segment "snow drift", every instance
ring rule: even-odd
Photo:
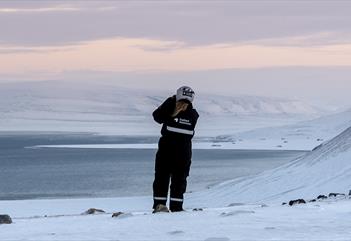
[[[212,189],[191,195],[191,202],[200,203],[207,199],[207,205],[227,205],[234,202],[266,202],[289,201],[290,199],[305,198],[314,198],[321,194],[327,194],[333,192],[347,193],[351,188],[351,126],[339,135],[331,140],[322,144],[306,155],[276,169],[264,172],[256,176],[243,179],[237,179],[217,186]]]

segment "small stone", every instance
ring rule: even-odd
[[[349,196],[351,196],[351,189],[349,192]]]
[[[316,198],[319,199],[327,199],[328,197],[324,195],[320,195]]]
[[[116,212],[112,214],[112,218],[118,217],[119,216],[125,213],[122,212]]]
[[[298,199],[296,200],[291,200],[289,203],[290,207],[291,206],[298,204],[306,204],[306,201],[303,199]]]
[[[203,211],[203,208],[194,208],[193,211]]]
[[[285,202],[283,202],[282,205],[287,205],[287,203]]]
[[[342,193],[331,193],[327,196],[332,197],[345,197],[346,195]]]
[[[105,213],[105,211],[101,209],[89,208],[91,209],[89,209],[82,214],[86,215],[99,214]]]
[[[315,199],[313,199],[308,202],[316,202],[318,200]]]
[[[11,224],[12,222],[12,220],[10,216],[8,215],[0,215],[0,224]]]

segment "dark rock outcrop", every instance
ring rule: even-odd
[[[118,217],[119,216],[125,213],[122,212],[116,212],[112,214],[112,218]]]
[[[317,198],[318,200],[323,199],[327,199],[328,197],[324,195],[319,195]]]
[[[306,201],[303,199],[296,199],[298,200],[293,200],[289,201],[289,205],[292,206],[298,204],[306,204]]]
[[[12,222],[12,220],[10,216],[8,215],[0,215],[0,224],[11,224]]]

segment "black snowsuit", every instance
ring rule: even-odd
[[[193,107],[191,103],[189,103],[188,108],[174,117],[171,116],[174,111],[176,104],[176,100],[175,95],[167,99],[162,105],[153,112],[154,120],[160,124],[163,124],[161,131],[161,137],[158,144],[158,149],[155,162],[155,177],[153,185],[154,209],[158,204],[162,204],[166,205],[170,180],[171,180],[170,193],[170,205],[169,207],[171,211],[181,211],[183,203],[183,195],[186,191],[187,179],[190,170],[192,151],[192,143],[191,141],[194,135],[194,130],[199,116],[197,112]]]

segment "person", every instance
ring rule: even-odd
[[[155,176],[153,184],[153,194],[154,206],[153,204],[154,213],[159,212],[176,212],[183,211],[183,197],[186,190],[187,180],[190,169],[192,153],[192,139],[194,135],[194,130],[199,116],[198,112],[194,109],[192,104],[195,94],[193,90],[187,86],[183,86],[178,89],[175,95],[166,99],[162,105],[153,112],[153,117],[156,122],[163,125],[161,131],[161,136],[159,140],[155,161]],[[170,182],[170,196],[169,209],[166,207],[169,187]]]

